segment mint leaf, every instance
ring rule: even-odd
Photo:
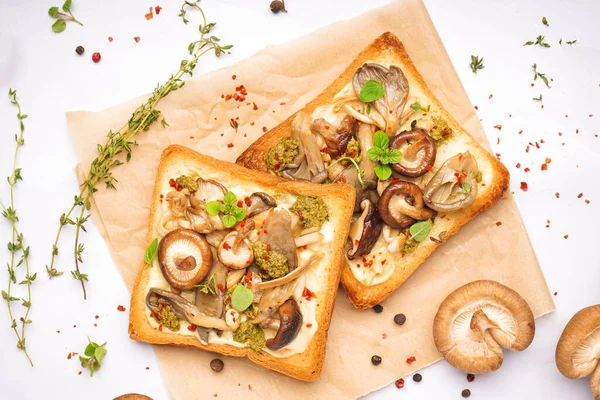
[[[378,165],[376,166],[375,166],[374,170],[376,174],[379,179],[380,180],[384,181],[390,178],[392,172],[391,168],[387,165]]]
[[[385,132],[381,130],[378,130],[375,134],[373,138],[373,142],[374,146],[383,149],[387,148],[389,144],[389,138]]]
[[[71,7],[72,0],[66,0],[62,7],[63,11],[69,12],[70,10],[70,5]]]
[[[428,238],[432,228],[432,223],[429,219],[425,221],[420,221],[410,226],[409,230],[412,237],[416,242],[421,242]]]
[[[205,207],[208,214],[212,216],[218,215],[221,210],[221,203],[218,202],[213,200],[208,202]]]
[[[412,104],[411,103],[410,107],[413,111],[417,112],[423,110],[423,108],[420,104],[419,102],[416,102]]]
[[[52,29],[55,33],[59,33],[64,31],[66,28],[66,22],[62,19],[57,19],[53,25],[52,24]]]
[[[254,299],[253,292],[244,285],[237,285],[231,295],[231,304],[233,308],[239,312],[245,311],[252,303]]]
[[[57,16],[58,12],[58,7],[54,6],[55,7],[50,7],[48,11],[49,16],[53,17],[54,19]]]
[[[466,182],[462,182],[462,189],[464,194],[470,194],[471,190],[471,186],[470,184]]]
[[[399,163],[402,159],[402,154],[399,150],[393,149],[391,151],[390,149],[387,156],[388,160],[388,164],[395,164]]]
[[[365,103],[369,103],[378,99],[385,95],[385,91],[383,85],[379,82],[375,80],[369,80],[362,86],[359,97],[361,101]]]
[[[98,364],[101,364],[102,360],[106,354],[107,352],[107,351],[104,347],[100,346],[95,349],[94,356]]]
[[[147,248],[144,255],[144,260],[148,265],[152,265],[153,260],[156,256],[158,249],[158,240],[156,237],[150,244]]]
[[[222,221],[224,225],[226,228],[230,228],[234,226],[236,223],[237,222],[236,217],[235,217],[231,215],[225,215],[222,217]]]
[[[381,157],[382,157],[384,152],[381,148],[377,147],[373,147],[367,151],[367,155],[370,160],[375,161],[380,161]]]
[[[236,206],[236,208],[232,210],[232,216],[235,217],[236,221],[239,222],[243,220],[246,216],[246,210],[243,208],[237,208]]]
[[[229,205],[235,205],[237,202],[237,198],[235,194],[230,191],[228,191],[224,196],[223,200],[224,204]]]

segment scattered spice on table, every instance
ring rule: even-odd
[[[472,392],[468,389],[464,389],[461,394],[463,398],[467,398],[470,397],[471,393]]]
[[[414,356],[412,356],[406,359],[406,363],[411,364],[415,362],[416,361],[416,357]]]
[[[468,376],[466,377],[468,382],[473,382],[475,379],[475,375],[470,373],[466,375]]]
[[[154,10],[155,10],[156,15],[159,15],[162,9],[162,7],[160,6],[155,6]]]
[[[126,310],[126,308],[124,306],[120,305],[118,305],[117,310],[121,312],[125,312]]]
[[[415,373],[417,374],[413,375],[413,381],[418,383],[422,381],[422,375],[419,373]]]
[[[376,313],[381,313],[383,311],[383,307],[379,304],[378,304],[374,306],[373,307],[373,311]]]
[[[94,54],[93,52],[92,59],[94,63],[98,63],[101,59],[101,54],[99,52],[95,52]]]
[[[85,50],[83,46],[77,46],[75,51],[78,55],[82,55],[83,54]]]
[[[401,314],[396,314],[394,317],[394,323],[396,323],[398,325],[403,325],[406,321],[406,317],[404,314],[400,313]]]
[[[405,379],[401,378],[395,381],[395,385],[398,389],[402,389],[404,386],[405,381],[403,380]]]
[[[220,359],[213,359],[210,363],[210,368],[215,372],[220,372],[223,370],[224,366],[224,362]]]
[[[567,233],[565,236],[564,234],[564,239],[568,239],[569,235]]]
[[[138,43],[140,42],[141,38],[139,36],[135,36],[134,39],[135,42]]]
[[[149,20],[153,18],[153,8],[151,7],[149,7],[149,12],[145,14],[146,21],[147,20]]]
[[[371,358],[371,363],[375,366],[381,365],[382,359],[381,357],[377,355],[373,355]]]
[[[528,190],[528,184],[525,182],[521,182],[520,186],[521,187],[519,188],[525,192],[529,191]]]
[[[276,14],[280,12],[287,12],[287,9],[286,11],[284,0],[275,0],[270,3],[270,10],[274,13]]]
[[[494,125],[494,128],[500,130],[502,129],[502,125],[497,124],[499,125]]]
[[[113,42],[113,37],[111,36],[109,36],[108,39],[109,42]]]

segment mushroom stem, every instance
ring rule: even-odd
[[[275,279],[268,281],[260,282],[254,285],[254,291],[257,292],[267,289],[283,285],[294,280],[300,276],[306,270],[312,266],[319,263],[323,255],[319,253],[311,256],[307,262],[300,266],[290,273],[280,278]]]

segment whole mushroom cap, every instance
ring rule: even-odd
[[[576,313],[567,324],[558,342],[555,356],[557,368],[566,377],[572,379],[584,377],[592,374],[591,385],[593,395],[597,400],[600,399],[600,369],[598,366],[600,359],[600,305],[595,305],[583,309]]]
[[[521,351],[527,348],[533,340],[535,332],[535,321],[529,305],[517,292],[497,282],[488,280],[482,280],[469,283],[455,290],[442,302],[434,320],[433,330],[434,340],[437,348],[451,365],[467,373],[479,374],[494,371],[501,366],[503,359],[502,347],[517,351]]]

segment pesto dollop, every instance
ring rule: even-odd
[[[256,351],[261,351],[265,346],[266,341],[264,331],[258,326],[249,321],[245,321],[240,324],[237,330],[233,334],[233,338],[236,342],[245,344],[252,349]]]
[[[282,170],[284,165],[292,162],[299,153],[299,145],[298,141],[292,138],[284,138],[269,150],[265,157],[265,161],[268,169],[281,177]]]
[[[191,192],[189,193],[194,193],[199,189],[199,185],[195,178],[185,175],[181,175],[176,179],[176,183],[179,187],[186,188]]]
[[[322,198],[317,197],[299,196],[290,209],[290,211],[298,215],[299,221],[303,228],[310,228],[315,227],[320,228],[329,216],[327,207]]]
[[[266,280],[274,279],[282,277],[288,274],[289,270],[288,261],[286,257],[282,254],[272,250],[269,250],[268,246],[263,241],[259,240],[252,244],[254,255],[254,261],[260,269],[260,277]]]
[[[345,157],[352,158],[358,158],[360,151],[360,149],[358,141],[353,137],[354,138],[351,138],[347,145],[346,150],[343,156]]]
[[[410,229],[409,227],[402,230],[401,233],[405,235],[406,239],[404,245],[402,249],[402,253],[407,254],[411,253],[412,252],[417,248],[420,243],[415,240],[414,239],[410,233]]]
[[[452,129],[445,120],[439,117],[432,117],[432,122],[433,120],[434,125],[430,132],[430,136],[437,142],[447,139],[451,137],[453,133]]]
[[[252,320],[256,318],[258,314],[258,307],[254,304],[253,304],[245,310],[244,313],[246,316],[248,320]]]
[[[180,321],[179,319],[169,305],[161,305],[157,310],[152,313],[152,315],[159,324],[173,331],[180,331]]]

